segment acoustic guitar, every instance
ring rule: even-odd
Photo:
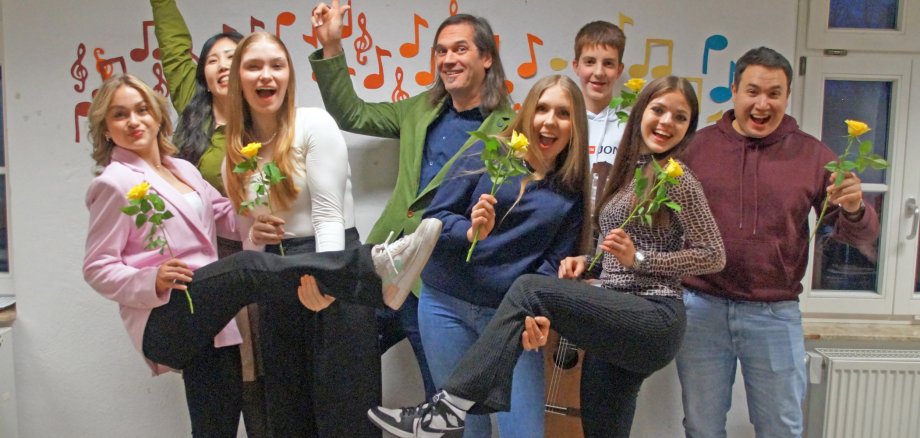
[[[554,331],[551,331],[544,352],[545,375],[546,383],[545,436],[555,438],[583,438],[583,433],[581,421],[580,398],[580,379],[584,353],[573,344]]]

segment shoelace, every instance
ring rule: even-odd
[[[395,273],[400,274],[395,264],[395,262],[390,252],[389,243],[395,232],[391,230],[388,236],[383,244],[383,248],[386,253]]]
[[[428,429],[434,419],[436,414],[443,418],[445,423],[445,427],[449,428],[454,427],[459,427],[460,421],[459,417],[454,414],[449,407],[445,406],[443,402],[439,403],[440,399],[436,394],[430,403],[426,402],[412,408],[412,412],[417,412],[421,420],[420,423],[423,429]]]

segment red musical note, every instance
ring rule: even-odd
[[[403,71],[401,67],[397,67],[395,72],[396,84],[395,88],[391,94],[391,101],[395,102],[407,99],[410,97],[408,93],[402,89]]]
[[[364,83],[365,88],[370,89],[375,89],[379,88],[383,85],[384,81],[382,59],[383,56],[390,57],[392,56],[391,52],[380,47],[381,46],[375,46],[378,65],[378,72],[370,74],[365,78]]]
[[[426,87],[434,82],[435,76],[435,68],[434,49],[432,48],[430,52],[430,71],[421,71],[416,74],[415,79],[417,84],[421,86]]]
[[[450,1],[449,10],[450,16],[453,16],[457,15],[459,9],[458,2],[457,0],[452,0]]]
[[[350,37],[352,33],[352,11],[351,7],[352,3],[352,0],[348,0],[348,4],[349,8],[346,12],[347,20],[343,23],[341,39],[346,39]]]
[[[76,80],[80,82],[76,85],[74,85],[74,89],[78,92],[82,93],[85,89],[85,86],[88,75],[88,71],[82,63],[86,52],[86,47],[83,43],[79,43],[77,50],[77,58],[72,65],[71,72],[71,76]]]
[[[419,35],[420,27],[428,28],[428,22],[423,18],[417,14],[414,14],[414,42],[409,42],[405,43],[400,46],[400,54],[406,58],[411,58],[416,56],[419,52]]]
[[[530,61],[521,64],[518,68],[518,73],[520,77],[525,79],[533,77],[537,71],[537,66],[534,45],[543,45],[543,41],[535,35],[528,33],[527,37],[530,53]]]
[[[163,71],[161,63],[155,63],[152,68],[153,73],[157,79],[157,84],[152,88],[157,92],[165,97],[169,97],[169,90],[168,85],[163,74]]]
[[[91,104],[91,102],[81,102],[77,104],[74,109],[75,135],[75,143],[80,143],[80,138],[79,117],[88,117]]]
[[[281,36],[280,33],[281,27],[285,27],[290,26],[294,24],[296,20],[296,16],[291,12],[284,11],[278,14],[276,18],[276,35],[280,40]]]
[[[316,28],[312,24],[312,20],[308,23],[311,30],[311,35],[303,34],[302,35],[303,40],[315,48],[318,48],[318,41],[316,35]],[[310,16],[312,16],[316,9],[315,6],[311,11]]]
[[[262,20],[257,19],[253,16],[251,16],[250,25],[251,31],[249,32],[255,32],[257,28],[261,28],[261,30],[265,30],[265,24]]]
[[[234,28],[226,24],[223,24],[222,27],[222,32],[225,33],[233,33],[238,31]]]
[[[361,34],[354,42],[354,46],[356,53],[356,60],[359,64],[364,65],[367,63],[367,57],[362,54],[368,52],[373,45],[373,39],[366,29],[366,16],[363,12],[358,15],[358,24]]]
[[[143,37],[143,47],[130,50],[130,58],[135,62],[141,62],[145,60],[150,53],[150,46],[148,34],[149,34],[148,29],[154,26],[154,21],[143,21],[142,25],[143,25],[142,33]],[[160,53],[158,48],[153,50],[153,57],[156,61],[160,59]]]

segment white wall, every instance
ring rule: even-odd
[[[2,0],[3,72],[9,171],[12,269],[11,284],[0,290],[17,294],[19,315],[16,325],[16,367],[20,437],[97,436],[163,437],[188,435],[188,420],[179,376],[152,377],[124,334],[115,304],[101,298],[82,282],[81,265],[87,218],[82,198],[92,175],[84,118],[79,120],[80,142],[75,142],[74,110],[101,81],[94,67],[93,49],[102,48],[106,58],[124,56],[127,70],[156,85],[152,58],[134,63],[128,53],[142,44],[141,22],[152,18],[147,2],[140,0]],[[535,48],[538,76],[553,73],[553,58],[564,73],[570,73],[573,35],[581,24],[598,18],[619,22],[621,13],[633,20],[624,27],[628,37],[625,82],[631,65],[643,61],[646,38],[673,40],[673,74],[702,78],[703,118],[730,106],[708,98],[713,87],[728,85],[728,62],[755,45],[769,45],[791,56],[795,45],[796,1],[702,0],[689,2],[588,0],[573,2],[538,0],[460,0],[459,11],[488,16],[501,40],[503,62],[515,88],[514,101],[522,100],[531,81],[520,77],[517,67],[530,59],[526,33],[537,35],[544,44]],[[395,86],[394,72],[397,66],[404,70],[403,88],[412,95],[424,89],[414,81],[416,72],[428,70],[427,49],[413,59],[400,56],[399,45],[412,39],[414,12],[426,18],[430,26],[420,32],[423,48],[430,43],[436,26],[448,13],[451,0],[354,1],[354,35],[344,42],[350,65],[357,68],[358,93],[368,99],[388,100]],[[264,21],[272,32],[278,13],[289,11],[297,16],[294,26],[280,31],[295,59],[298,76],[298,99],[301,105],[322,105],[305,59],[312,49],[302,38],[312,4],[301,0],[246,2],[239,0],[180,0],[197,45],[225,23],[248,32],[251,16]],[[382,207],[395,180],[396,159],[395,142],[348,135],[360,229],[366,234]],[[650,379],[643,393],[636,422],[636,436],[672,436],[681,434],[679,390],[672,366]],[[375,43],[394,53],[384,60],[385,83],[377,91],[363,88],[364,77],[377,70],[372,49],[367,67],[355,64],[353,42],[361,33],[356,19],[361,11],[367,14],[367,28]],[[415,400],[421,392],[417,389],[412,361],[403,348],[385,357],[387,400]],[[701,74],[704,43],[714,33],[727,36],[728,48],[711,52],[709,74]],[[81,65],[89,71],[85,91],[79,92],[72,71],[81,42],[87,49]],[[653,67],[666,59],[664,48],[655,48],[651,57]],[[746,423],[745,415],[733,417],[733,423]]]

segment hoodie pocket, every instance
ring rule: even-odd
[[[722,274],[732,278],[732,282],[750,294],[762,290],[788,289],[790,281],[788,271],[782,260],[781,254],[778,244],[772,241],[740,240],[725,239],[724,243],[727,256],[726,265]]]

